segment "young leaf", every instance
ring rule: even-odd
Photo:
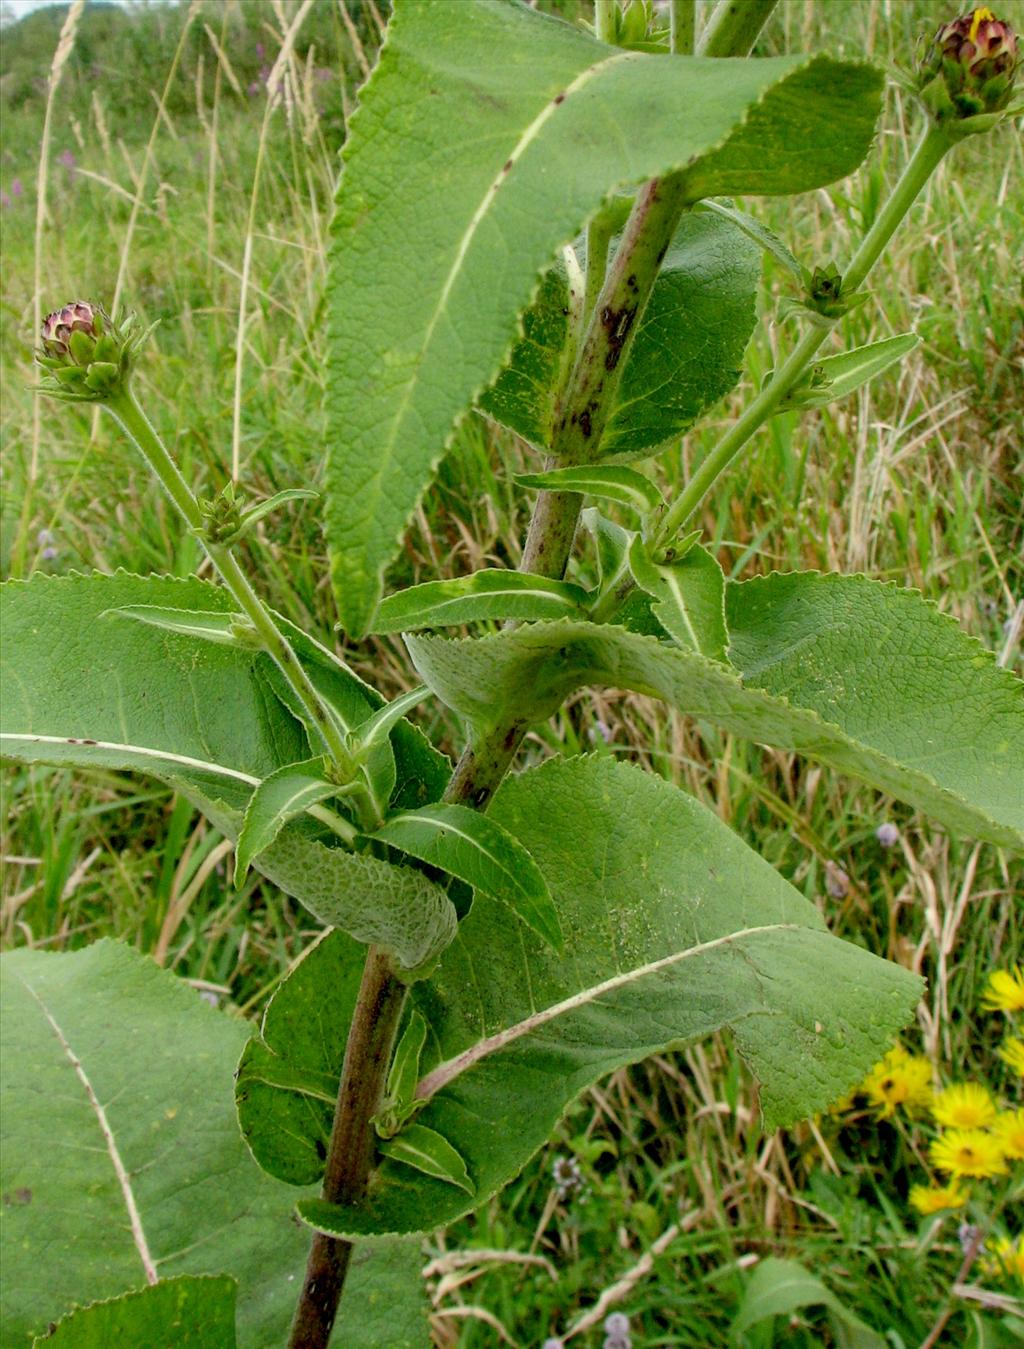
[[[784,57],[739,62],[647,56],[616,50],[522,5],[489,0],[398,0],[383,50],[348,131],[330,261],[329,446],[327,532],[342,621],[353,636],[367,631],[381,593],[381,576],[444,448],[454,422],[501,367],[542,272],[613,190],[683,167],[691,201],[710,195],[797,192],[821,186],[854,170],[871,144],[879,103],[881,75],[867,66],[824,58]],[[608,125],[632,127],[630,136],[608,135]],[[800,154],[779,154],[782,144],[805,147]],[[425,219],[423,202],[437,206]]]
[[[322,778],[324,759],[319,757],[288,765],[275,771],[256,788],[248,805],[236,845],[234,876],[235,888],[241,887],[253,859],[270,846],[288,821],[305,812],[308,808],[337,794],[338,785]]]
[[[379,1143],[378,1150],[382,1155],[412,1168],[426,1175],[461,1188],[471,1195],[475,1194],[475,1188],[466,1168],[465,1161],[454,1147],[439,1132],[417,1123],[408,1124],[397,1136]]]
[[[387,739],[396,723],[410,710],[432,694],[426,686],[419,686],[380,708],[356,728],[351,734],[356,747],[365,752],[383,740]]]
[[[414,1009],[397,1046],[387,1082],[387,1095],[395,1101],[405,1105],[414,1099],[415,1087],[420,1075],[420,1059],[426,1039],[427,1025],[420,1013]]]
[[[246,649],[243,642],[239,641],[238,627],[247,623],[243,615],[229,612],[220,613],[200,610],[173,609],[154,605],[130,605],[110,609],[101,614],[100,618],[121,618],[139,621],[176,634]]]
[[[765,252],[769,254],[802,285],[804,284],[804,270],[793,254],[778,236],[760,221],[747,213],[738,210],[728,203],[714,200],[704,200],[693,209],[698,212],[711,212],[731,222],[744,233]]]
[[[560,950],[563,937],[545,878],[528,852],[493,819],[467,807],[455,804],[439,803],[391,817],[372,837],[450,873],[505,903],[547,943]]]
[[[654,617],[678,643],[723,664],[727,664],[728,636],[725,619],[725,579],[718,562],[701,546],[691,546],[679,561],[656,565],[649,557],[640,536],[634,539],[630,552],[630,567],[639,586],[656,599],[653,609]]]
[[[532,721],[543,720],[575,689],[590,684],[630,689],[662,698],[695,717],[714,721],[738,735],[803,753],[920,807],[951,828],[1015,849],[1024,846],[1024,696],[1020,682],[952,621],[915,593],[861,578],[798,573],[726,585],[726,613],[734,671],[691,652],[618,627],[572,622],[533,625],[471,641],[411,635],[405,639],[420,674],[441,700],[479,727],[492,725],[513,705]]]
[[[597,557],[598,577],[598,586],[601,591],[607,590],[627,572],[629,551],[635,534],[612,521],[595,507],[588,507],[581,512],[581,522],[593,538]]]
[[[622,466],[607,465],[557,469],[542,473],[516,475],[515,480],[519,485],[540,490],[554,490],[580,492],[600,499],[612,501],[629,506],[643,517],[664,504],[659,489],[649,478],[635,470]]]
[[[316,500],[320,493],[310,489],[293,489],[282,490],[266,500],[248,508],[242,513],[240,527],[229,541],[233,541],[244,536],[259,521],[288,502],[303,500]]]
[[[918,345],[920,340],[916,334],[911,333],[878,341],[822,360],[816,364],[809,381],[793,390],[780,404],[779,411],[820,407],[845,397],[898,362]]]
[[[475,621],[512,619],[533,620],[582,614],[587,596],[578,585],[512,570],[485,568],[464,577],[424,583],[390,595],[378,606],[372,627],[374,633],[404,632],[419,628],[462,624]]]
[[[57,1322],[48,1333],[35,1337],[32,1345],[60,1349],[107,1349],[114,1345],[155,1346],[169,1344],[168,1334],[173,1333],[174,1344],[185,1349],[236,1349],[235,1310],[237,1287],[233,1279],[224,1276],[180,1277],[160,1280],[155,1284],[77,1309]]]
[[[430,1229],[481,1203],[508,1182],[542,1144],[577,1094],[615,1068],[727,1027],[761,1086],[761,1102],[770,1128],[822,1108],[861,1078],[912,1013],[922,987],[919,978],[827,933],[818,911],[699,802],[661,779],[603,756],[572,761],[556,760],[504,782],[489,811],[532,852],[545,873],[557,878],[557,901],[566,937],[566,955],[555,954],[497,903],[480,894],[431,980],[411,992],[432,1026],[417,1094],[429,1097],[416,1122],[437,1131],[457,1149],[477,1187],[475,1202],[445,1184],[383,1161],[364,1205],[344,1210],[316,1200],[299,1201],[302,1216],[331,1233]],[[337,942],[317,947],[324,985],[347,958]]]

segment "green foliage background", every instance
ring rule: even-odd
[[[123,298],[159,328],[141,373],[147,407],[190,476],[209,487],[224,482],[231,459],[241,276],[250,257],[237,438],[245,477],[260,494],[322,481],[325,242],[338,152],[362,70],[378,39],[371,5],[349,0],[353,39],[336,4],[317,0],[299,32],[286,102],[267,117],[263,71],[279,50],[282,20],[270,0],[203,1],[163,98],[187,8],[151,5],[132,15],[100,3],[87,5],[54,105],[40,265],[42,311],[76,294],[110,299],[120,278]],[[637,1344],[723,1343],[746,1285],[751,1257],[773,1254],[804,1260],[864,1321],[913,1345],[928,1332],[961,1258],[953,1220],[926,1250],[905,1193],[921,1176],[891,1128],[864,1119],[840,1132],[829,1120],[765,1139],[734,1051],[719,1042],[618,1073],[580,1101],[551,1147],[499,1201],[441,1235],[430,1249],[440,1344],[492,1345],[494,1324],[446,1313],[459,1302],[495,1317],[524,1345],[562,1330],[674,1220],[683,1230],[625,1300]],[[876,276],[877,298],[842,323],[846,347],[916,328],[922,345],[870,394],[807,415],[778,417],[761,435],[743,471],[720,486],[701,523],[733,577],[798,566],[858,571],[916,586],[1017,669],[1011,625],[1024,582],[1021,254],[1024,248],[1021,141],[1009,133],[962,148],[940,172]],[[998,1026],[974,1013],[988,971],[1022,958],[1021,867],[991,846],[970,844],[836,775],[688,722],[644,697],[582,694],[527,742],[526,762],[587,749],[639,763],[694,792],[827,914],[832,929],[929,976],[921,1034],[906,1037],[947,1072],[993,1077]],[[112,771],[85,776],[14,768],[4,777],[4,882],[0,935],[7,946],[77,947],[109,934],[132,942],[243,1016],[256,1017],[282,974],[315,935],[304,911],[253,876],[239,895],[230,887],[231,848],[180,796]],[[201,559],[112,426],[84,411],[31,404],[38,157],[48,73],[65,7],[55,7],[2,30],[0,216],[3,252],[0,431],[5,448],[0,544],[6,574],[96,568],[188,574]],[[391,578],[398,585],[516,561],[532,496],[512,488],[512,474],[531,468],[511,442],[473,419],[465,423]],[[836,190],[755,208],[809,264],[847,256],[915,139],[918,114],[893,90],[877,154]],[[948,10],[936,0],[783,0],[757,50],[765,55],[807,46],[904,62]],[[324,637],[334,619],[316,505],[301,503],[266,522],[251,543],[252,563],[274,605]],[[773,362],[774,331],[762,327],[747,357],[748,380],[660,469],[669,488]],[[396,637],[370,639],[352,654],[363,672],[390,696],[413,683]],[[447,1254],[463,1249],[507,1251],[509,1265],[479,1256],[457,1292],[442,1285]],[[966,1309],[949,1326],[959,1341],[1000,1343],[992,1316]],[[831,1332],[811,1308],[792,1330],[780,1319],[778,1344],[828,1344]],[[590,1196],[558,1195],[550,1176],[554,1158],[576,1157]],[[428,703],[417,720],[451,751],[458,729]],[[873,833],[887,819],[900,827],[900,843],[884,850]],[[784,276],[766,264],[767,293],[787,294]],[[998,11],[1024,28],[1024,4],[1007,0]],[[544,5],[573,17],[587,6],[565,0]]]

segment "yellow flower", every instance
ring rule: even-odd
[[[964,1129],[976,1129],[988,1127],[996,1117],[996,1107],[988,1091],[983,1087],[973,1083],[951,1085],[936,1095],[931,1113],[936,1122],[943,1126]]]
[[[981,1001],[982,1008],[992,1011],[1015,1012],[1024,1010],[1024,968],[1019,963],[1011,969],[1005,971],[997,970],[991,974]]]
[[[962,1207],[969,1200],[969,1192],[960,1188],[959,1184],[955,1180],[945,1187],[929,1187],[921,1185],[912,1186],[909,1197],[911,1205],[923,1215],[929,1215],[945,1210]]]
[[[892,1116],[899,1105],[909,1111],[917,1107],[927,1107],[931,1100],[931,1065],[926,1058],[910,1055],[898,1044],[871,1071],[862,1084],[861,1090],[880,1111],[882,1117]]]
[[[982,1272],[991,1277],[1013,1277],[1024,1283],[1024,1236],[1019,1236],[1015,1239],[1004,1237],[995,1237],[985,1241],[985,1254],[981,1262]]]
[[[942,1135],[931,1144],[930,1153],[931,1159],[936,1168],[951,1175],[955,1178],[972,1177],[982,1179],[1007,1173],[1002,1147],[998,1139],[979,1129],[953,1129]]]
[[[1019,1076],[1024,1077],[1024,1038],[1018,1037],[1008,1037],[998,1051],[999,1055]]]
[[[1005,1157],[1017,1160],[1024,1160],[1024,1108],[998,1113],[992,1125],[991,1132],[998,1139]]]

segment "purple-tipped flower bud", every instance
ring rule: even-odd
[[[118,394],[128,382],[136,353],[149,333],[135,333],[133,316],[116,325],[98,304],[78,300],[48,314],[41,328],[41,349],[37,354],[38,363],[49,373],[38,389],[68,401],[105,401]]]
[[[1009,23],[999,20],[988,7],[977,7],[938,29],[922,68],[921,81],[926,100],[939,122],[1001,112],[1009,103],[1019,61],[1017,38]]]

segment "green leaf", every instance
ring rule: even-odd
[[[229,612],[175,609],[153,605],[135,605],[108,609],[99,618],[121,618],[138,621],[183,636],[201,639],[245,649],[245,644],[239,640],[238,629],[247,622],[243,615]]]
[[[887,1342],[857,1317],[818,1279],[796,1261],[765,1257],[755,1268],[747,1284],[739,1310],[732,1324],[730,1337],[736,1341],[754,1325],[775,1316],[788,1316],[808,1306],[825,1306],[838,1324],[840,1343],[849,1345],[851,1349],[885,1349]]]
[[[624,466],[605,465],[564,468],[541,473],[516,475],[515,480],[518,485],[540,490],[570,491],[583,493],[599,499],[608,500],[629,506],[643,517],[665,503],[655,483],[639,472]]]
[[[514,341],[518,322],[556,253],[615,190],[685,166],[687,196],[791,193],[815,188],[852,172],[871,146],[881,89],[881,74],[868,66],[824,58],[789,57],[738,61],[648,56],[611,49],[568,25],[506,0],[398,0],[377,67],[364,87],[346,142],[330,260],[329,437],[327,535],[342,621],[352,636],[368,631],[381,591],[381,576],[441,456],[453,424],[498,372]]]
[[[319,493],[310,489],[293,489],[280,491],[262,502],[248,508],[242,513],[240,527],[227,542],[233,542],[247,534],[257,522],[287,503],[302,500],[317,500]]]
[[[665,258],[626,360],[614,410],[595,455],[650,453],[687,429],[701,414],[734,386],[739,376],[742,355],[755,323],[755,298],[760,268],[759,253],[732,224],[714,217],[686,215]],[[524,334],[494,385],[481,397],[480,408],[545,453],[553,435],[559,383],[546,387],[545,381],[557,381],[569,332],[565,311],[570,307],[565,273],[557,267],[524,319]],[[585,260],[584,244],[577,245]]]
[[[322,756],[286,766],[269,775],[255,790],[249,803],[236,844],[234,883],[236,888],[240,887],[254,858],[272,844],[286,824],[312,806],[338,794],[338,784],[323,779],[324,760]]]
[[[434,1178],[461,1188],[471,1195],[475,1194],[475,1188],[466,1168],[465,1162],[456,1149],[441,1135],[435,1131],[417,1123],[413,1123],[406,1126],[397,1136],[379,1143],[379,1151],[382,1155]]]
[[[203,582],[117,575],[11,581],[0,589],[4,697],[0,706],[0,751],[21,761],[97,766],[148,773],[185,795],[230,838],[237,839],[252,791],[279,768],[307,758],[311,750],[300,726],[270,689],[276,670],[269,658],[136,622],[99,619],[103,612],[129,604],[230,613],[229,594]],[[343,926],[357,939],[386,946],[409,973],[435,956],[454,932],[455,910],[445,894],[419,873],[329,847],[293,822],[256,861],[256,868],[325,922]],[[296,651],[332,708],[354,726],[362,723],[380,700],[322,646],[283,623]],[[446,779],[445,762],[409,723],[399,723],[392,734],[402,762],[400,805],[420,805],[423,793],[439,795]]]
[[[365,752],[390,735],[392,729],[404,716],[407,712],[430,696],[430,690],[424,686],[419,686],[380,708],[356,728],[351,734],[357,750]]]
[[[50,1332],[34,1339],[33,1346],[51,1346],[55,1349],[108,1349],[115,1345],[146,1346],[150,1349],[236,1349],[235,1306],[237,1288],[231,1277],[181,1277],[161,1280],[156,1284],[78,1309],[60,1320]]]
[[[232,601],[227,592],[195,580],[134,577],[120,572],[113,576],[36,577],[0,587],[0,621],[4,634],[1,674],[5,693],[0,709],[1,747],[5,755],[31,762],[73,763],[139,771],[164,780],[195,785],[243,804],[257,783],[284,764],[307,757],[310,750],[300,727],[272,697],[262,672],[268,661],[254,653],[137,622],[101,617],[107,611],[129,607],[174,611],[210,613],[214,623],[231,621]]]
[[[296,1192],[263,1174],[250,1157],[237,1128],[231,1074],[251,1029],[243,1020],[211,1009],[185,984],[120,942],[104,941],[71,954],[19,949],[0,958],[0,1024],[3,1036],[0,1072],[5,1136],[0,1184],[6,1197],[3,1233],[4,1345],[23,1346],[76,1306],[115,1297],[146,1284],[146,1267],[154,1267],[161,1281],[139,1299],[150,1306],[173,1293],[157,1291],[183,1276],[228,1275],[238,1283],[237,1335],[241,1349],[265,1349],[285,1342],[309,1242],[291,1218]],[[408,1303],[420,1314],[423,1294],[413,1267],[392,1291],[393,1308],[379,1305],[378,1280],[391,1266],[391,1247],[384,1243],[380,1267],[373,1269],[374,1242],[354,1265],[338,1332],[345,1344],[391,1344],[388,1315],[407,1325]],[[102,1344],[163,1344],[158,1338],[110,1335]],[[90,1343],[71,1337],[78,1315],[57,1336],[57,1343]],[[80,1324],[104,1324],[104,1312],[91,1308]],[[129,1299],[112,1316],[133,1310]],[[426,1332],[409,1344],[424,1345]]]
[[[480,1204],[511,1180],[547,1137],[576,1095],[602,1076],[624,1065],[728,1027],[761,1087],[761,1103],[770,1127],[823,1108],[867,1072],[911,1013],[922,988],[920,979],[828,934],[817,910],[700,803],[653,775],[603,756],[573,761],[552,760],[503,784],[489,812],[532,853],[545,874],[557,879],[556,900],[566,939],[565,956],[554,953],[495,901],[480,894],[431,980],[414,987],[411,997],[431,1027],[416,1095],[429,1097],[416,1122],[441,1133],[464,1158]],[[450,1221],[472,1205],[452,1187],[383,1160],[364,1206],[346,1210],[315,1200],[299,1201],[305,1220],[332,1233],[417,1230]],[[350,958],[342,939],[318,946],[319,979],[325,988]]]
[[[612,521],[595,507],[588,507],[581,512],[581,522],[594,540],[597,564],[599,590],[606,591],[619,579],[624,579],[628,568],[628,555],[635,534]]]
[[[372,837],[440,868],[506,904],[547,943],[561,950],[562,934],[546,880],[529,853],[493,819],[467,807],[448,803],[438,803],[390,818]]]
[[[589,684],[630,689],[666,700],[692,716],[705,718],[752,740],[800,752],[920,807],[953,829],[1013,848],[1024,845],[1024,701],[1020,680],[996,665],[994,657],[918,594],[864,578],[795,573],[726,586],[726,609],[733,671],[693,653],[618,627],[572,622],[538,624],[470,641],[411,635],[405,639],[417,669],[441,700],[479,729],[493,725],[512,706],[532,722],[551,715],[571,691]]]
[[[386,1086],[386,1109],[396,1123],[407,1115],[415,1102],[415,1088],[420,1076],[420,1061],[427,1034],[427,1024],[418,1011],[413,1010],[396,1047]],[[382,1133],[383,1137],[392,1136],[394,1129]]]
[[[711,212],[731,222],[763,250],[769,254],[803,285],[804,281],[804,270],[791,251],[779,237],[759,220],[725,202],[706,200],[693,209],[699,212]]]
[[[681,646],[698,652],[713,660],[727,664],[728,635],[725,618],[725,579],[717,560],[701,546],[691,546],[680,560],[667,564],[656,564],[649,557],[639,535],[630,548],[630,566],[638,585],[656,599],[653,609],[654,617]]]
[[[920,340],[916,334],[911,333],[878,341],[822,360],[815,365],[808,381],[794,389],[781,402],[778,411],[820,407],[843,398],[885,371],[898,362],[918,345]]]
[[[512,570],[486,568],[461,578],[428,582],[394,593],[381,602],[372,625],[373,633],[403,632],[426,627],[453,625],[488,619],[509,619],[532,620],[582,614],[588,597],[578,585]]]

